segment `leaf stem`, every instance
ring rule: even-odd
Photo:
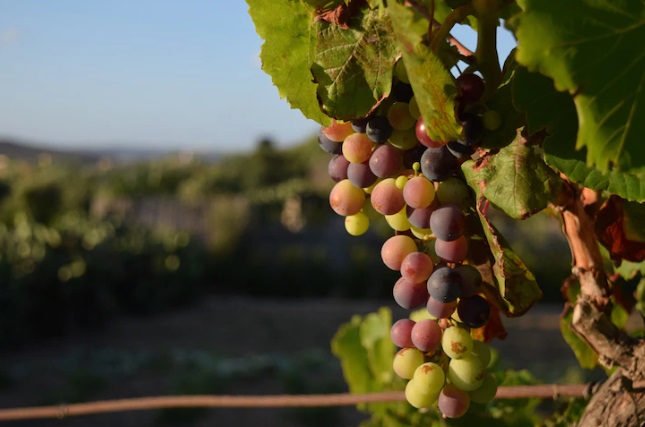
[[[433,53],[437,54],[442,41],[450,38],[451,37],[449,33],[456,24],[461,21],[469,15],[474,13],[474,8],[470,3],[459,7],[451,11],[432,38],[430,45],[430,49]]]
[[[502,76],[497,49],[497,29],[499,22],[499,16],[497,11],[484,10],[480,10],[477,15],[478,21],[478,31],[477,45],[475,55],[477,67],[486,82],[486,88],[481,100],[484,101],[497,89],[502,80]]]

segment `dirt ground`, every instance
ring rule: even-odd
[[[89,334],[79,334],[0,354],[3,376],[0,380],[0,407],[4,408],[65,402],[169,394],[180,392],[204,392],[234,394],[263,394],[305,392],[345,391],[339,365],[329,352],[329,343],[339,326],[350,319],[353,314],[367,314],[386,304],[393,309],[395,319],[405,316],[405,312],[384,301],[326,299],[304,300],[277,300],[209,296],[193,306],[157,317],[114,319],[106,329]],[[357,425],[364,416],[351,407],[324,412],[265,409],[216,409],[197,414],[161,414],[154,411],[107,414],[70,419],[15,422],[3,424],[9,426],[154,426],[158,425],[191,426],[324,426]],[[578,364],[559,332],[559,306],[537,306],[525,317],[505,321],[509,334],[507,340],[494,343],[504,359],[503,366],[517,369],[528,368],[546,382],[560,378]],[[210,377],[199,372],[212,372],[213,359],[220,370],[223,360],[250,372],[248,376],[241,372],[218,385],[219,376]],[[286,364],[307,359],[310,364],[305,379],[293,377],[303,371],[292,371]]]

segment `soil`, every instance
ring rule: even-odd
[[[406,315],[404,311],[392,306],[390,301],[326,299],[304,299],[280,300],[209,296],[193,306],[156,317],[135,318],[121,317],[114,320],[105,329],[44,342],[1,354],[0,408],[27,406],[67,402],[71,399],[95,400],[171,394],[177,393],[177,355],[191,355],[216,354],[220,359],[245,360],[260,355],[282,355],[283,360],[309,354],[320,355],[330,363],[320,364],[320,372],[310,372],[299,387],[305,391],[318,392],[324,390],[345,391],[340,367],[329,351],[329,343],[339,326],[356,314],[367,314],[384,305],[391,306],[395,320]],[[157,411],[128,412],[87,416],[62,420],[42,420],[6,423],[5,426],[154,426],[158,425],[193,426],[341,426],[357,425],[365,416],[351,407],[322,410],[252,409],[217,409],[175,417],[162,415]],[[492,346],[500,350],[503,367],[518,369],[528,368],[542,380],[553,381],[579,365],[559,332],[559,306],[535,306],[527,316],[504,321],[510,334],[505,341],[497,341]],[[242,375],[221,384],[206,384],[204,390],[229,394],[263,394],[288,393],[294,389],[282,370],[276,374],[275,367],[248,377]],[[175,362],[156,369],[136,370],[145,364],[144,359],[157,363],[156,355],[173,355]],[[100,367],[102,375],[78,372],[78,366]],[[119,359],[118,369],[110,371],[105,367]],[[182,375],[186,374],[185,365],[181,365]]]

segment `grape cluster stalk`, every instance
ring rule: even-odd
[[[329,201],[333,210],[345,218],[345,228],[350,235],[359,236],[367,232],[371,220],[382,215],[395,233],[381,247],[382,262],[389,268],[402,274],[393,287],[393,298],[399,306],[412,311],[410,317],[397,320],[391,328],[392,342],[401,349],[394,356],[393,371],[407,381],[405,392],[406,400],[417,409],[437,407],[444,417],[456,418],[466,413],[471,401],[484,403],[493,399],[497,390],[496,379],[487,370],[491,353],[486,344],[471,337],[471,329],[484,327],[490,317],[491,307],[482,292],[482,276],[469,259],[469,243],[466,231],[466,214],[472,202],[469,188],[463,181],[460,165],[475,154],[484,129],[493,130],[501,124],[490,117],[495,112],[480,111],[478,102],[485,89],[485,82],[477,74],[465,73],[456,78],[458,91],[456,116],[463,128],[462,137],[453,141],[435,141],[429,135],[404,69],[399,62],[396,66],[392,92],[372,115],[349,122],[333,121],[330,126],[322,127],[319,136],[320,148],[333,155],[328,166],[329,175],[336,183],[330,193]]]

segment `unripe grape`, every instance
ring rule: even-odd
[[[438,394],[444,386],[445,380],[445,374],[442,368],[438,364],[431,362],[426,362],[419,366],[415,371],[412,379],[420,390],[422,392],[426,394]]]
[[[477,403],[487,403],[492,400],[495,396],[497,391],[497,382],[494,376],[487,372],[484,376],[483,381],[479,388],[475,390],[469,392],[470,400]]]
[[[430,408],[437,402],[439,394],[437,393],[433,394],[425,393],[419,388],[414,380],[410,380],[406,385],[405,392],[405,396],[407,401],[414,407],[419,409],[426,408]]]
[[[450,382],[460,389],[466,391],[473,391],[480,387],[483,381],[485,373],[485,368],[477,357],[471,354],[469,354],[464,357],[459,359],[452,359],[449,364],[448,375]]]
[[[355,236],[359,236],[365,233],[369,228],[369,219],[365,213],[361,212],[355,213],[357,214],[347,216],[345,219],[345,226],[346,230],[350,235]]]
[[[473,341],[468,331],[457,326],[452,326],[444,330],[442,340],[442,350],[452,359],[459,359],[469,355],[473,348]]]
[[[395,354],[393,362],[393,370],[398,376],[404,379],[412,379],[415,371],[424,361],[424,356],[422,352],[415,348],[403,348]]]

